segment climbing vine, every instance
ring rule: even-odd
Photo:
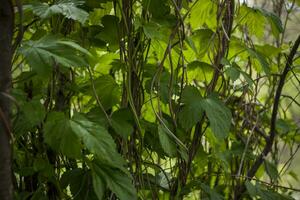
[[[300,145],[299,119],[300,93],[299,52],[300,36],[295,33],[293,24],[299,14],[300,1],[290,0],[262,1],[206,0],[94,0],[25,0],[21,2],[16,0],[13,5],[15,13],[12,52],[12,81],[10,93],[3,93],[11,103],[11,138],[14,199],[100,199],[271,199],[292,199],[299,194],[297,171],[292,165]],[[1,139],[4,132],[0,126]],[[5,106],[0,102],[1,110]]]

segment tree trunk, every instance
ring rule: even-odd
[[[12,43],[14,20],[14,16],[12,4],[11,0],[3,0],[0,4],[0,200],[13,200],[12,169],[12,161],[11,140],[10,136],[11,132],[10,117],[10,101],[8,95],[10,91],[11,85],[11,69],[12,47]]]

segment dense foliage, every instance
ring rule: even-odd
[[[291,199],[300,191],[283,177],[291,177],[297,181],[296,173],[289,168],[300,146],[300,97],[300,62],[298,49],[300,37],[289,33],[291,15],[299,14],[300,1],[275,0],[253,6],[241,1],[224,0],[25,0],[21,3],[16,0],[15,11],[15,26],[12,65],[12,89],[9,98],[12,104],[11,117],[12,127],[14,200],[70,199],[81,200],[119,199],[123,200],[140,199]]]

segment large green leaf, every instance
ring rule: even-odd
[[[250,35],[254,35],[260,38],[264,35],[266,20],[263,14],[257,10],[258,9],[248,7],[246,4],[244,4],[240,7],[239,12],[237,17],[237,21],[239,25],[246,26],[248,31]]]
[[[63,39],[58,36],[50,35],[46,35],[38,40],[32,41],[33,40],[23,42],[21,49],[20,47],[20,52],[25,58],[28,63],[32,68],[36,72],[40,75],[48,75],[51,71],[55,64],[59,64],[66,67],[77,66],[83,66],[87,64],[81,54],[90,55],[89,52],[74,42],[69,40]]]
[[[122,168],[124,164],[124,161],[120,155],[116,150],[116,146],[113,139],[106,129],[99,125],[90,121],[82,115],[76,114],[70,122],[71,129],[83,142],[85,147],[99,159],[108,165],[118,168]]]
[[[80,0],[61,0],[50,6],[49,4],[45,3],[34,3],[29,6],[30,9],[32,9],[33,13],[43,19],[49,18],[53,16],[54,15],[60,14],[66,17],[67,18],[72,19],[81,23],[84,24],[88,18],[89,14],[85,11],[77,7],[78,6],[84,4],[84,1]]]
[[[165,17],[170,13],[170,8],[167,0],[143,0],[142,2],[144,9],[150,12],[151,13],[153,18],[156,18],[161,20]]]
[[[37,100],[31,100],[33,101],[25,102],[22,106],[21,104],[19,116],[15,122],[14,127],[14,132],[19,135],[20,134],[21,135],[25,133],[29,130],[41,124],[44,119],[45,115],[45,109],[43,105]]]
[[[98,160],[94,160],[92,164],[93,178],[94,179],[95,179],[97,183],[104,181],[106,185],[111,191],[115,193],[120,200],[132,200],[137,199],[137,196],[136,191],[132,183],[132,179],[129,174],[119,169],[113,168],[109,166],[106,165],[106,163],[99,162]],[[96,187],[95,189],[96,184],[94,184],[94,190],[98,190],[100,188]],[[99,192],[98,196],[99,200],[101,200],[101,198],[99,198],[102,194]]]
[[[116,82],[112,76],[108,75],[104,75],[97,78],[94,82],[97,94],[99,98],[105,109],[106,109],[110,108],[118,103],[119,103],[121,94],[120,91],[119,85]]]
[[[98,176],[93,170],[92,174],[93,184],[94,190],[99,200],[102,200],[105,193],[106,186],[105,182],[106,181],[100,178],[102,177]]]
[[[104,28],[96,37],[106,42],[111,50],[115,50],[118,49],[119,41],[119,21],[118,17],[111,15],[106,15],[102,17],[101,21]]]
[[[179,124],[185,129],[189,129],[196,124],[200,120],[203,113],[203,110],[201,104],[202,98],[200,93],[198,89],[192,86],[186,86],[183,91],[182,97],[182,101],[184,105],[179,113]]]
[[[201,104],[209,120],[210,124],[210,126],[214,134],[217,139],[223,139],[227,137],[228,136],[231,123],[231,113],[229,109],[221,102],[218,100],[214,98],[206,98],[201,101]]]
[[[278,38],[280,33],[282,33],[284,30],[280,17],[279,17],[275,14],[271,12],[261,8],[259,9],[258,9],[265,17],[268,21],[271,26],[272,32],[274,36]]]
[[[114,112],[111,119],[112,119],[112,126],[115,132],[121,136],[125,139],[127,139],[133,132],[133,125],[132,125],[134,122],[132,115],[128,109],[121,109]]]
[[[193,32],[193,34],[189,37],[187,37],[187,43],[196,54],[199,59],[204,57],[205,54],[213,50],[213,48],[215,44],[215,36],[214,32],[210,29],[205,28],[201,28]]]
[[[204,24],[208,26],[208,27],[212,29],[216,28],[217,23],[216,20],[217,5],[214,1],[210,0],[199,0],[194,4],[189,4],[194,7],[191,7],[190,16],[190,22],[191,26],[193,29],[197,29],[204,25]]]
[[[214,69],[213,68],[210,64],[196,60],[192,62],[187,65],[187,77],[188,75],[189,82],[194,82],[194,80],[200,81],[203,82],[207,82],[207,84],[209,80],[211,80],[213,73]]]
[[[80,158],[81,156],[81,152],[82,146],[79,138],[73,131],[71,127],[70,120],[62,113],[57,112],[53,112],[48,115],[47,120],[44,127],[44,134],[45,142],[50,145],[50,147],[56,151],[61,152],[65,155],[72,158]]]
[[[168,41],[168,38],[170,34],[170,30],[166,27],[165,27],[160,24],[151,21],[143,25],[143,30],[145,34],[148,38],[159,40],[166,41]]]
[[[76,169],[68,170],[62,174],[60,181],[60,184],[63,189],[66,189],[69,185],[69,190],[67,191],[70,191],[72,195],[72,199],[77,200],[87,199],[90,200],[97,200],[96,192],[97,192],[95,189],[93,190],[92,180],[91,182],[92,177],[90,171],[88,171],[84,169],[78,168],[74,168]],[[97,187],[98,192],[101,188]]]

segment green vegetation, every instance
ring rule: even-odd
[[[48,200],[65,199],[84,200],[119,199],[123,200],[144,199],[209,199],[213,200],[230,199],[292,199],[299,194],[297,171],[290,167],[300,147],[300,55],[298,49],[300,42],[300,35],[291,35],[290,24],[299,15],[300,1],[274,0],[253,6],[241,1],[226,0],[33,0],[4,0],[0,6],[0,126],[0,200]]]

